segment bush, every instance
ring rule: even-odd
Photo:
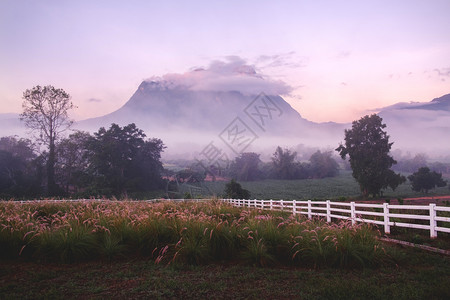
[[[247,190],[242,188],[242,186],[233,179],[228,183],[226,184],[224,194],[225,192],[225,198],[238,199],[249,199],[250,197],[250,192]]]

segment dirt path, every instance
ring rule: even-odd
[[[450,200],[450,195],[446,195],[448,196],[440,196],[422,197],[410,198],[406,198],[403,200],[412,201],[417,201],[422,200],[431,201],[436,199],[443,200]]]
[[[438,196],[421,197],[403,198],[403,204],[418,205],[426,205],[432,203],[444,205],[449,201],[450,203],[450,195],[436,195]],[[369,203],[383,203],[386,201],[383,199],[377,199],[379,200],[364,201],[360,201],[358,202]],[[400,204],[398,200],[399,199],[391,199],[389,203],[392,204]]]

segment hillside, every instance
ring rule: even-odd
[[[241,140],[255,139],[246,150],[255,149],[273,148],[279,145],[291,146],[303,143],[323,147],[329,146],[334,147],[343,136],[344,124],[329,123],[319,124],[306,120],[281,97],[277,95],[255,94],[249,94],[237,91],[213,91],[191,90],[183,86],[167,87],[167,82],[144,81],[126,104],[118,110],[110,114],[100,117],[83,121],[77,124],[78,128],[91,131],[96,130],[101,126],[108,126],[113,122],[123,125],[133,122],[150,136],[156,136],[161,138],[167,143],[177,149],[170,149],[170,151],[185,150],[183,145],[190,145],[199,150],[212,140],[222,141],[228,139],[229,134],[240,133],[245,136]]]
[[[448,156],[450,153],[450,93],[429,102],[411,103],[401,103],[381,109],[379,114],[387,125],[388,132],[395,143],[393,148],[401,148],[416,152],[425,152],[431,155]]]

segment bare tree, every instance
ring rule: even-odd
[[[33,131],[38,133],[37,139],[48,147],[47,174],[47,186],[49,195],[54,195],[56,191],[55,176],[55,164],[56,160],[55,153],[55,144],[61,133],[69,129],[73,122],[68,115],[68,110],[76,108],[70,100],[70,95],[62,89],[58,89],[50,85],[42,87],[38,85],[31,89],[27,89],[23,94],[24,100],[22,104],[23,112],[20,116],[21,120],[25,122],[25,125]]]

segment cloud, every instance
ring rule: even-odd
[[[450,77],[450,66],[449,68],[445,68],[435,69],[434,70],[440,78],[441,77]]]
[[[87,100],[87,102],[92,103],[101,103],[103,100],[95,98],[91,98]]]
[[[257,72],[254,66],[247,63],[247,61],[238,56],[229,56],[222,60],[213,60],[207,68],[195,68],[188,72],[181,74],[172,73],[164,75],[161,77],[154,77],[144,80],[148,82],[158,82],[160,86],[170,89],[175,88],[184,88],[194,91],[238,91],[247,95],[255,95],[263,92],[270,95],[287,95],[292,91],[292,87],[280,80],[274,80]]]
[[[262,55],[256,58],[256,62],[262,69],[269,68],[280,68],[278,67],[287,68],[299,68],[307,66],[308,60],[306,57],[302,57],[298,58],[295,52],[291,50],[291,52],[279,54],[271,55]]]
[[[439,69],[435,69],[432,71],[436,72],[437,75],[440,80],[440,81],[445,82],[447,77],[448,79],[450,76],[450,68],[441,68]]]
[[[351,51],[347,50],[343,50],[345,51],[340,51],[336,56],[336,58],[341,59],[345,59],[350,57],[351,55]]]

